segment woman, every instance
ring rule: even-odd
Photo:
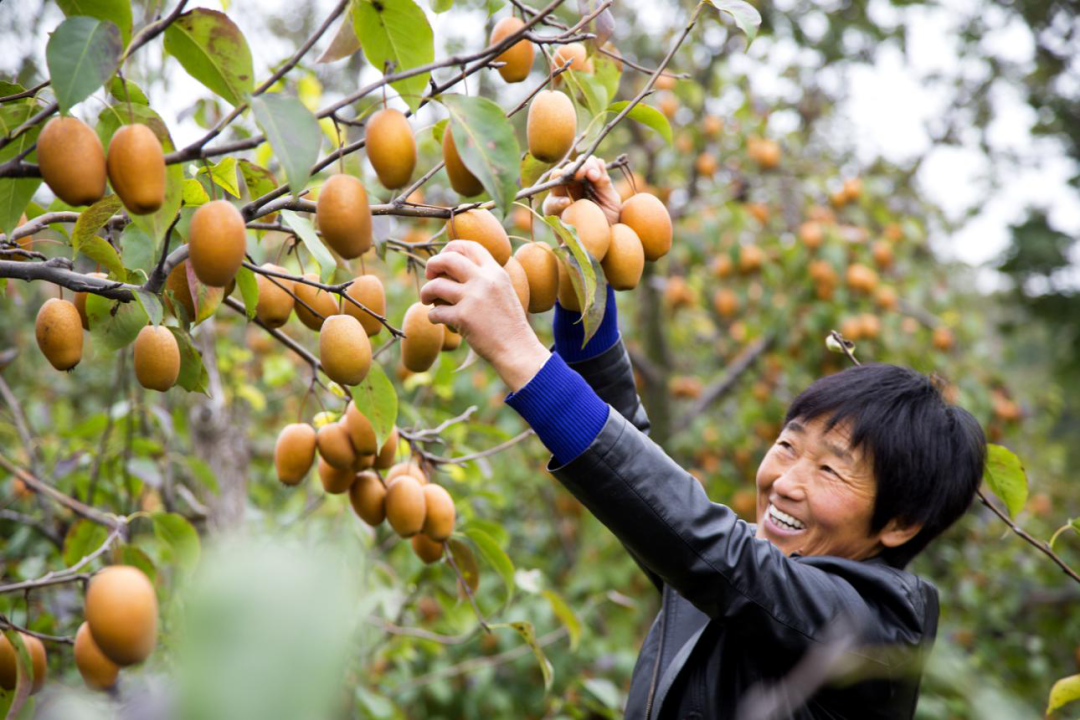
[[[506,401],[532,426],[553,457],[548,469],[620,540],[662,594],[662,606],[642,648],[630,685],[625,717],[695,719],[750,717],[841,718],[911,718],[917,703],[921,663],[935,638],[938,616],[937,591],[902,568],[968,508],[982,476],[986,439],[972,415],[945,402],[929,377],[892,365],[865,365],[817,380],[793,401],[780,434],[757,470],[757,525],[744,523],[727,506],[709,501],[699,483],[648,438],[648,420],[636,394],[630,361],[619,337],[613,292],[599,330],[585,346],[578,314],[555,307],[555,352],[544,347],[530,327],[506,273],[477,242],[453,241],[429,262],[421,299],[432,305],[431,320],[456,326],[478,354],[489,362],[512,390]],[[601,161],[591,157],[578,174],[612,219],[618,216],[618,200]],[[567,201],[549,198],[545,210],[558,212]]]

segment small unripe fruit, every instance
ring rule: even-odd
[[[468,197],[480,194],[484,188],[479,179],[466,167],[459,154],[449,124],[446,125],[443,135],[443,154],[446,171],[452,188],[459,194]]]
[[[730,288],[720,288],[715,293],[713,297],[713,304],[716,311],[720,316],[726,319],[732,317],[738,309],[738,299],[736,294]]]
[[[414,552],[419,559],[426,564],[432,564],[439,561],[443,557],[444,551],[444,543],[435,541],[421,533],[413,536],[411,540],[412,547]]]
[[[382,523],[386,516],[386,488],[375,472],[359,472],[349,490],[350,503],[355,513],[368,525],[377,526]]]
[[[540,242],[530,242],[519,247],[514,256],[521,265],[527,277],[529,285],[529,313],[541,313],[551,309],[554,305],[558,291],[558,261],[555,254],[547,244]]]
[[[374,467],[378,469],[387,469],[393,466],[399,442],[399,433],[396,426],[384,443],[374,461]]]
[[[718,164],[715,156],[707,152],[702,152],[697,158],[695,162],[695,167],[699,175],[706,177],[713,177],[718,169]]]
[[[425,503],[425,519],[423,525],[423,533],[433,540],[442,542],[450,538],[453,532],[455,520],[455,507],[451,496],[443,487],[433,484],[428,484],[422,487]]]
[[[101,199],[105,193],[106,165],[104,149],[96,133],[87,125],[76,117],[54,117],[45,126],[37,139],[37,158],[42,177],[51,190],[64,202],[73,206],[89,205]]]
[[[138,216],[155,212],[162,206],[165,196],[166,170],[162,146],[157,136],[148,126],[140,124],[129,124],[121,127],[114,134],[109,145],[107,159],[107,170],[110,183],[128,211]]]
[[[106,656],[97,645],[94,640],[87,622],[83,622],[77,631],[74,646],[74,657],[77,668],[88,687],[95,690],[107,690],[116,684],[120,668]]]
[[[80,316],[81,323],[84,330],[89,330],[89,321],[86,312],[86,303],[88,292],[81,291],[76,293],[73,302]],[[98,272],[87,273],[87,276],[97,278],[106,279],[108,275]]]
[[[531,155],[542,162],[553,163],[563,158],[570,150],[575,138],[577,118],[573,104],[568,96],[561,92],[544,90],[537,94],[530,103],[527,119],[527,130],[528,148]]]
[[[204,284],[214,287],[225,287],[233,279],[243,261],[246,250],[246,227],[242,215],[233,205],[224,200],[215,200],[200,206],[191,217],[189,236],[189,260],[197,278]]]
[[[601,264],[608,283],[617,291],[634,289],[638,284],[644,268],[644,251],[641,241],[633,229],[621,222],[611,226],[611,242],[608,252]]]
[[[30,694],[36,694],[44,685],[47,674],[47,661],[45,648],[41,640],[33,636],[20,632],[19,634],[30,657],[32,676],[32,683]],[[17,684],[17,655],[16,650],[6,637],[0,634],[0,687],[6,690],[14,690]]]
[[[360,322],[350,315],[334,315],[326,319],[319,334],[319,357],[324,372],[333,380],[342,385],[356,385],[363,381],[370,368],[372,357],[370,341]]]
[[[870,268],[861,264],[856,263],[849,266],[846,272],[846,277],[847,283],[853,290],[867,294],[872,294],[876,290],[878,283],[878,277],[876,272]]]
[[[416,461],[409,461],[395,464],[387,473],[385,478],[387,483],[400,476],[405,475],[411,476],[419,481],[422,485],[426,485],[428,481],[427,475]]]
[[[136,378],[144,388],[165,392],[174,386],[179,376],[181,361],[180,350],[176,339],[172,332],[164,326],[156,326],[148,325],[139,332],[134,344],[134,362]]]
[[[185,260],[174,267],[167,277],[165,285],[166,294],[164,298],[166,307],[178,320],[180,316],[173,304],[174,300],[183,306],[187,313],[187,321],[194,321],[196,317],[196,308],[187,274],[187,261]],[[172,299],[168,297],[168,292],[172,292]]]
[[[942,351],[948,351],[952,349],[954,342],[954,338],[950,329],[944,326],[937,326],[932,333],[932,343],[935,348]]]
[[[528,75],[533,64],[535,48],[529,40],[523,38],[512,45],[494,59],[505,64],[497,69],[504,81],[510,83],[522,82]],[[494,27],[490,39],[490,45],[497,44],[511,35],[520,31],[524,24],[522,20],[514,16],[509,16],[499,21]]]
[[[553,56],[553,64],[555,68],[562,67],[568,60],[573,61],[569,69],[573,71],[586,71],[591,70],[587,56],[587,51],[584,45],[580,43],[569,43],[558,47]]]
[[[432,323],[428,317],[430,307],[418,302],[408,308],[403,320],[402,329],[406,336],[401,342],[401,355],[404,366],[414,372],[424,372],[434,364],[442,347],[444,338],[444,325]]]
[[[530,297],[530,288],[528,278],[521,264],[514,257],[510,257],[504,267],[509,276],[520,303],[524,312],[528,312]]]
[[[357,258],[371,248],[372,240],[372,218],[366,190],[360,180],[350,175],[336,174],[328,179],[320,189],[316,207],[316,216],[320,233],[325,241],[333,250],[346,259]]]
[[[338,313],[338,303],[337,296],[330,292],[309,284],[295,281],[293,287],[295,295],[294,305],[297,316],[304,325],[313,330],[319,331],[326,319]],[[319,282],[318,274],[306,273],[303,277],[308,280]],[[307,308],[312,308],[318,315]]]
[[[135,567],[115,565],[103,569],[90,580],[85,599],[85,617],[94,641],[106,657],[121,667],[141,662],[147,658],[156,644],[158,607],[154,587],[146,575]]]
[[[329,494],[341,494],[347,492],[351,486],[357,474],[351,468],[347,469],[339,469],[332,466],[320,457],[317,462],[317,471],[325,492]]]
[[[798,233],[799,239],[807,248],[812,250],[818,248],[822,243],[825,235],[819,222],[810,220],[803,223],[799,226]]]
[[[416,144],[411,128],[406,117],[401,111],[391,108],[385,108],[373,114],[365,123],[365,145],[368,157],[381,183],[388,189],[398,189],[407,185],[414,171],[416,160]]]
[[[611,229],[603,210],[591,200],[581,199],[573,203],[562,212],[561,219],[564,224],[574,227],[582,244],[589,254],[598,261],[602,261],[607,254],[611,241]]]
[[[279,480],[285,485],[297,485],[305,477],[314,461],[316,449],[316,432],[311,425],[304,423],[294,423],[285,426],[278,436],[275,447],[275,466]]]
[[[321,458],[334,468],[351,470],[356,462],[356,453],[351,441],[348,430],[343,421],[326,424],[316,432],[316,442],[318,451]]]
[[[758,271],[764,263],[765,257],[764,253],[757,245],[744,245],[739,248],[738,268],[741,273],[748,274]]]
[[[385,316],[386,310],[386,301],[385,292],[381,281],[373,275],[360,275],[349,286],[346,291],[347,295],[379,315]],[[355,317],[361,324],[369,336],[374,336],[382,330],[383,324],[369,313],[347,300],[343,300],[343,307],[345,314]]]
[[[421,484],[414,477],[404,475],[396,478],[388,485],[386,499],[386,516],[392,528],[402,537],[410,537],[421,531],[424,524],[426,512],[425,497]]]
[[[35,330],[38,347],[56,370],[71,370],[80,362],[83,348],[83,331],[81,318],[77,309],[73,303],[56,298],[51,298],[44,303],[37,314]]]
[[[670,215],[662,202],[654,195],[644,192],[638,192],[623,203],[620,215],[620,222],[630,227],[638,235],[643,247],[645,259],[650,262],[658,260],[669,252],[672,244],[673,230]]]
[[[872,254],[875,262],[880,268],[885,269],[891,266],[894,258],[891,243],[885,240],[878,240],[872,244]]]
[[[500,265],[505,265],[511,254],[511,246],[508,235],[499,220],[489,211],[485,209],[474,209],[455,215],[447,221],[446,227],[448,236],[451,240],[458,239],[475,241],[483,245]]]
[[[284,278],[267,276],[256,272],[256,279],[258,287],[258,299],[256,309],[256,316],[271,328],[277,328],[286,324],[295,304],[295,299],[292,293],[295,291],[295,281]],[[266,263],[260,266],[264,269],[279,273],[288,273],[285,268],[270,263]]]
[[[347,407],[344,421],[354,448],[357,454],[363,456],[370,455],[374,456],[378,450],[374,430],[370,421],[361,411],[356,408],[354,403],[350,402]]]

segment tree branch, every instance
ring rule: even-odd
[[[732,389],[740,378],[767,349],[772,341],[772,337],[767,335],[759,339],[740,353],[726,368],[722,376],[704,390],[696,402],[685,412],[680,414],[679,420],[675,423],[671,434],[673,435],[687,429],[693,421]]]

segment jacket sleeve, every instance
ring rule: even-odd
[[[770,542],[754,538],[754,529],[724,505],[711,502],[698,482],[620,413],[611,413],[594,442],[572,462],[550,470],[630,551],[647,572],[653,574],[710,617],[740,620],[732,627],[741,632],[751,632],[759,640],[768,639],[785,647],[800,648],[808,643],[840,614],[861,629],[873,625],[872,613],[858,585],[838,572],[829,572],[801,559],[789,558]],[[902,596],[892,612],[916,614]],[[863,563],[839,561],[855,567]]]

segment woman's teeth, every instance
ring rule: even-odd
[[[802,530],[806,528],[806,524],[792,516],[777,509],[770,503],[767,510],[768,515],[772,518],[774,522],[782,528],[793,530]]]

